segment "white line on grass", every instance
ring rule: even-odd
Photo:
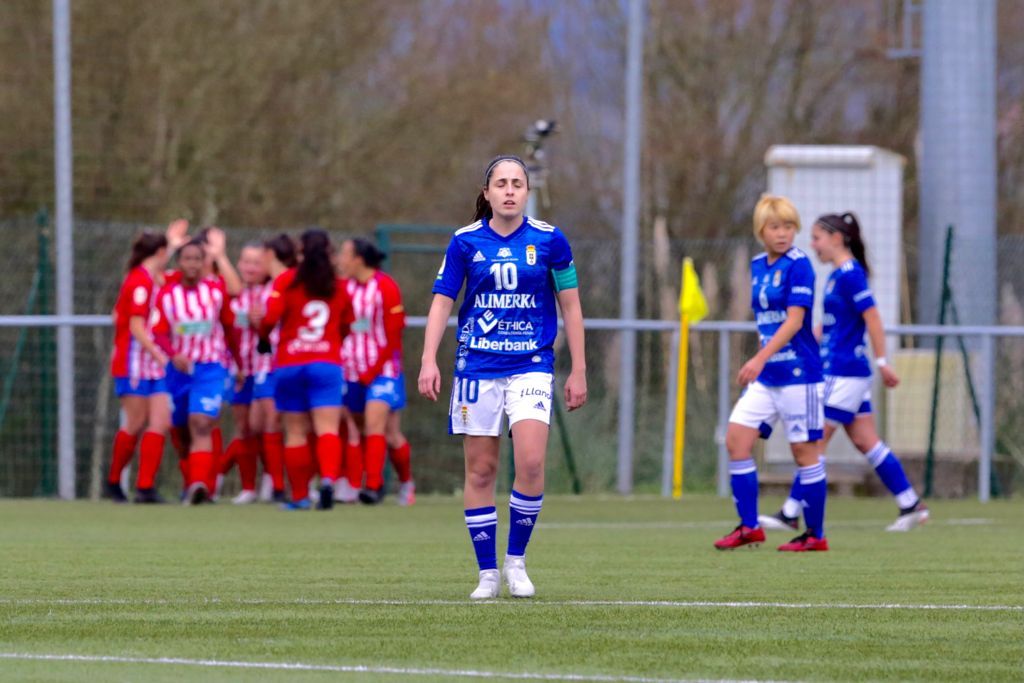
[[[325,672],[420,676],[556,681],[594,681],[602,683],[691,683],[686,679],[672,679],[630,676],[572,674],[467,670],[453,670],[429,668],[412,668],[362,665],[335,665],[294,662],[269,662],[173,658],[167,657],[153,658],[95,655],[61,654],[0,653],[0,659],[36,661],[59,661],[101,663],[171,665],[217,668]]]
[[[69,606],[84,605],[161,606],[188,605],[259,606],[263,605],[328,606],[472,606],[478,605],[528,607],[592,607],[719,608],[761,609],[870,610],[1024,612],[1024,605],[919,604],[905,603],[814,603],[755,601],[684,601],[662,600],[488,600],[479,601],[434,599],[331,599],[303,598],[279,600],[254,598],[215,598],[189,599],[107,598],[14,598],[0,599],[0,604]]]

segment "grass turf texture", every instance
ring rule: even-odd
[[[1024,672],[1024,610],[848,609],[834,605],[1024,605],[1024,504],[1017,502],[934,501],[932,523],[908,534],[885,533],[895,509],[889,501],[838,499],[829,502],[829,553],[781,554],[773,549],[791,534],[770,533],[768,546],[723,553],[712,549],[712,540],[732,529],[732,505],[722,499],[692,496],[677,504],[657,498],[550,497],[530,548],[528,567],[539,592],[537,599],[469,603],[477,574],[458,499],[423,497],[412,509],[345,507],[333,511],[284,513],[265,506],[119,506],[81,502],[0,501],[0,653],[40,653],[441,670],[434,674],[234,669],[179,664],[0,660],[0,680],[194,680],[450,680],[459,671],[682,679],[871,680],[1020,680]],[[830,605],[826,607],[566,604],[571,601],[771,602]],[[499,558],[503,552],[508,512],[499,505]],[[766,499],[761,508],[770,512],[779,500]]]

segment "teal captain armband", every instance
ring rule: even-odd
[[[568,267],[561,270],[551,270],[556,293],[557,292],[578,287],[578,279],[575,267],[574,262],[571,262]]]

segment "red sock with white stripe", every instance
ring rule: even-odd
[[[142,437],[140,447],[140,461],[136,484],[137,489],[150,489],[154,487],[155,477],[158,472],[164,449],[165,437],[162,433],[146,431]]]
[[[366,473],[366,488],[374,490],[380,489],[383,485],[383,470],[387,455],[386,437],[381,434],[374,434],[366,436],[366,461],[365,465]]]
[[[131,460],[138,440],[137,436],[129,433],[123,430],[119,430],[115,436],[113,444],[111,462],[107,481],[112,484],[119,484],[122,472]]]

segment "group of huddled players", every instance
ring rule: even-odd
[[[168,433],[177,452],[182,480],[181,499],[187,506],[217,500],[225,476],[237,465],[242,488],[232,503],[277,502],[285,509],[331,509],[334,502],[376,504],[384,497],[384,470],[389,453],[399,481],[398,504],[409,505],[416,499],[408,443],[401,431],[400,412],[405,405],[401,339],[405,318],[400,290],[394,280],[379,269],[385,255],[363,238],[346,239],[336,251],[324,230],[308,230],[296,241],[286,234],[244,245],[236,268],[227,257],[225,233],[209,227],[189,237],[187,220],[172,221],[165,234],[145,232],[135,239],[113,315],[115,331],[111,370],[121,407],[121,424],[114,440],[104,495],[117,502],[127,502],[121,478],[138,447],[139,459],[135,503],[163,503],[155,485]],[[231,406],[234,437],[225,447],[219,423],[225,402]],[[310,496],[310,483],[316,478],[319,483]]]

